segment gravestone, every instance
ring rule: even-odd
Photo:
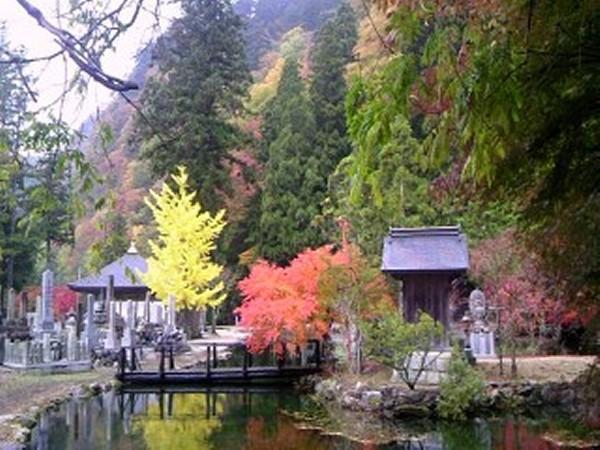
[[[116,314],[115,303],[111,302],[108,306],[108,327],[105,340],[104,345],[105,350],[118,350],[120,347],[117,336],[116,331]]]
[[[143,321],[146,323],[150,323],[150,313],[151,303],[150,299],[151,295],[150,292],[147,292],[145,298],[144,302],[143,317]]]
[[[10,288],[8,292],[7,305],[7,321],[11,322],[17,319],[16,302],[16,294],[14,289]]]
[[[114,300],[114,275],[109,275],[108,278],[108,282],[106,291],[105,306],[105,311],[109,311],[110,305]]]
[[[125,322],[125,326],[123,332],[123,336],[122,347],[131,347],[135,345],[135,318],[134,305],[132,300],[127,300],[126,305],[127,316]]]
[[[53,298],[54,290],[54,276],[51,270],[48,269],[43,272],[42,279],[41,321],[41,327],[43,331],[54,332],[54,315],[53,306],[54,296]]]
[[[19,319],[27,319],[27,315],[28,297],[27,292],[22,292],[22,293],[19,299]]]
[[[168,333],[175,331],[176,327],[176,300],[174,295],[169,295],[168,300],[167,320],[166,331]]]
[[[77,327],[77,322],[75,317],[72,314],[67,320],[65,325],[67,337],[67,361],[75,361],[79,359],[78,350]]]
[[[42,321],[43,323],[42,302],[42,297],[37,295],[36,300],[36,307],[34,315],[33,325],[33,329],[34,333],[39,334],[43,332]]]
[[[162,325],[163,325],[164,321],[164,308],[162,303],[160,302],[152,302],[151,307],[150,322],[155,324]]]
[[[84,331],[85,341],[87,348],[91,351],[96,345],[96,325],[94,321],[94,310],[95,302],[94,295],[88,293],[87,297],[85,326]]]

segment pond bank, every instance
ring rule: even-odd
[[[40,374],[15,372],[2,369],[0,373],[0,450],[21,449],[29,439],[31,429],[35,426],[40,415],[48,409],[56,407],[70,398],[83,398],[94,395],[112,388],[115,384],[114,377],[114,368],[99,368],[89,372],[66,374]]]
[[[504,381],[488,381],[483,393],[472,409],[472,417],[500,417],[507,414],[526,415],[530,417],[539,416],[542,412],[555,411],[557,416],[575,418],[591,418],[589,425],[583,432],[585,439],[581,440],[581,430],[572,433],[568,430],[560,430],[547,438],[559,446],[567,442],[569,446],[577,448],[597,448],[600,444],[600,433],[595,422],[598,417],[600,395],[593,380],[600,378],[597,367],[592,367],[576,379],[569,381],[526,380]],[[438,419],[437,408],[440,398],[439,388],[426,386],[411,390],[397,383],[360,381],[352,383],[340,376],[321,380],[316,383],[314,389],[316,399],[324,405],[326,409],[331,406],[338,411],[346,411],[378,417],[383,422],[395,423],[419,420],[434,421]]]

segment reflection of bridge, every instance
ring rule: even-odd
[[[293,356],[284,354],[279,357],[275,365],[255,365],[253,355],[248,352],[245,344],[233,343],[209,342],[200,344],[206,347],[206,358],[199,370],[175,368],[175,357],[172,348],[162,348],[157,371],[142,370],[139,363],[139,348],[122,348],[120,356],[117,378],[126,385],[175,385],[179,384],[198,385],[217,385],[274,384],[290,383],[302,376],[318,373],[321,369],[321,344],[317,341],[310,341],[305,353]],[[242,360],[240,365],[223,367],[217,356],[219,347],[229,350],[236,349],[241,351]]]
[[[174,396],[181,394],[203,394],[205,399],[205,415],[207,419],[217,415],[217,404],[218,396],[222,394],[233,394],[241,396],[242,405],[247,414],[252,411],[252,395],[277,394],[285,392],[282,388],[262,386],[215,386],[193,387],[181,385],[177,386],[161,387],[136,386],[130,385],[122,388],[118,396],[118,409],[121,418],[139,413],[139,405],[135,406],[140,399],[147,399],[152,395],[157,401],[159,414],[156,420],[162,420],[168,417],[173,417],[175,412],[174,403]],[[144,409],[147,410],[147,404]]]

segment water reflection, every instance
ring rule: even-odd
[[[313,431],[299,430],[288,416],[278,413],[283,409],[299,409],[302,399],[290,391],[260,392],[240,390],[235,392],[168,393],[164,392],[119,394],[112,392],[91,399],[68,402],[56,411],[43,415],[33,435],[30,448],[38,450],[144,449],[153,450],[327,450],[443,450],[514,450],[518,449],[551,450],[556,448],[542,438],[538,429],[519,421],[486,422],[478,421],[463,425],[442,426],[416,430],[413,434],[404,434],[393,443],[379,446],[366,439],[360,442],[346,439],[339,436],[325,436]]]

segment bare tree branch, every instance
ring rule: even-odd
[[[123,92],[138,89],[138,85],[136,83],[124,80],[110,75],[102,70],[98,56],[98,54],[88,49],[81,40],[77,39],[74,35],[67,31],[55,26],[48,21],[40,10],[34,6],[27,0],[16,0],[28,14],[28,15],[35,19],[38,24],[54,36],[57,43],[69,56],[82,71],[86,73],[96,81],[111,90],[119,92]],[[97,23],[101,23],[123,9],[127,1],[123,1],[115,10],[108,14]],[[129,24],[133,24],[141,6],[142,0],[138,0],[137,6],[133,16]],[[108,48],[116,38],[117,32],[108,41],[105,48]],[[89,35],[94,31],[93,27],[88,34]]]

